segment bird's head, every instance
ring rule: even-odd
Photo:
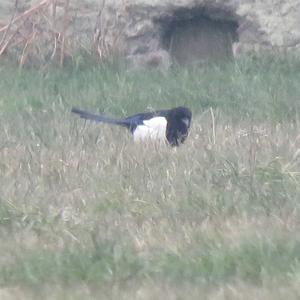
[[[183,143],[188,135],[188,132],[191,124],[192,114],[191,110],[188,108],[183,106],[179,106],[174,108],[169,111],[167,118],[168,119],[167,138],[171,145],[173,145],[177,146],[181,143]]]

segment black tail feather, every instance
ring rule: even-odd
[[[81,119],[82,118],[88,120],[93,120],[93,121],[105,123],[118,125],[122,126],[127,127],[129,128],[131,125],[129,121],[125,120],[121,120],[113,118],[98,114],[91,113],[77,108],[72,108],[71,112],[79,115]]]

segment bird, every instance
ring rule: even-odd
[[[83,119],[90,120],[102,123],[112,124],[127,128],[132,133],[134,141],[155,140],[165,141],[172,146],[178,146],[184,142],[188,135],[191,124],[192,117],[192,113],[190,109],[184,106],[179,106],[174,108],[149,112],[140,113],[129,116],[125,118],[118,119],[101,114],[97,114],[93,113],[73,107],[70,112],[77,114]]]

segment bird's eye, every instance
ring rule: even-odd
[[[187,118],[182,118],[181,120],[188,128],[190,124],[190,120]]]

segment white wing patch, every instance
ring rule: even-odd
[[[133,134],[134,138],[134,141],[139,141],[147,139],[156,140],[165,140],[166,138],[166,132],[167,122],[166,118],[162,117],[155,117],[148,120],[143,121],[144,125],[138,125]]]

